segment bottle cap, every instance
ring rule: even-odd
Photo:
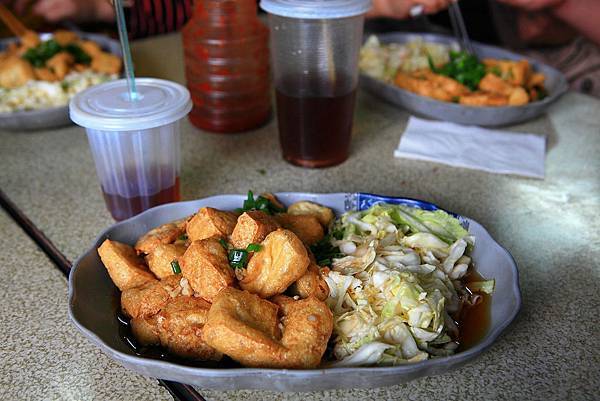
[[[366,13],[371,7],[371,0],[261,0],[260,7],[269,13],[281,16],[293,18],[318,19],[330,19],[350,17]]]

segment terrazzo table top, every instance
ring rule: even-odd
[[[208,400],[232,400],[455,399],[596,399],[600,389],[600,335],[597,328],[600,313],[600,101],[570,92],[551,108],[547,116],[509,129],[548,135],[545,180],[538,180],[479,172],[429,163],[393,158],[392,153],[407,122],[408,114],[367,94],[359,92],[351,156],[343,165],[321,170],[302,169],[285,163],[280,156],[275,120],[252,132],[236,135],[205,134],[183,122],[183,159],[181,180],[183,199],[193,199],[221,193],[244,193],[248,190],[325,192],[356,191],[420,198],[482,222],[494,237],[512,253],[519,267],[523,300],[523,310],[504,336],[479,358],[457,371],[387,388],[306,393],[282,393],[255,391],[212,391],[197,389]],[[0,399],[171,399],[155,380],[129,372],[93,348],[67,319],[67,281],[37,247],[4,212],[0,216],[1,249],[0,312]],[[114,223],[104,205],[84,131],[76,126],[62,129],[29,133],[0,132],[0,187],[70,260],[74,260],[93,240],[100,230]],[[170,35],[134,43],[134,53],[139,75],[154,76],[184,82],[179,35]]]

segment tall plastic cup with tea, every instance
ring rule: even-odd
[[[179,84],[165,80],[146,78],[136,78],[138,100],[134,101],[130,100],[126,80],[118,80],[92,87],[76,95],[70,102],[70,117],[76,124],[83,126],[86,130],[101,187],[107,207],[115,220],[123,220],[156,205],[180,200],[179,176],[180,172],[180,122],[189,112],[192,106],[188,90]]]
[[[278,129],[283,156],[288,162],[305,167],[324,167],[338,164],[347,159],[350,145],[358,75],[358,57],[362,40],[364,15],[371,5],[370,0],[261,0],[260,6],[269,13],[272,63],[277,102]]]

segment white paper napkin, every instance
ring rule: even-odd
[[[428,121],[411,116],[406,129],[394,154],[396,157],[430,161],[455,166],[503,174],[515,174],[529,177],[544,178],[544,171],[545,149],[546,140],[544,136],[487,129],[473,126],[465,126],[448,122]]]

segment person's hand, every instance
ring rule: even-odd
[[[372,0],[372,9],[367,13],[367,17],[389,17],[393,18],[404,19],[410,16],[410,10],[414,7],[419,5],[423,7],[423,13],[430,14],[436,13],[448,7],[448,5],[454,0]]]
[[[537,11],[558,6],[566,0],[496,0],[505,4],[527,11]]]
[[[15,10],[19,13],[31,5],[32,12],[41,16],[49,22],[56,22],[64,20],[72,20],[80,22],[95,21],[111,21],[115,13],[109,1],[105,0],[17,0],[15,3]]]

